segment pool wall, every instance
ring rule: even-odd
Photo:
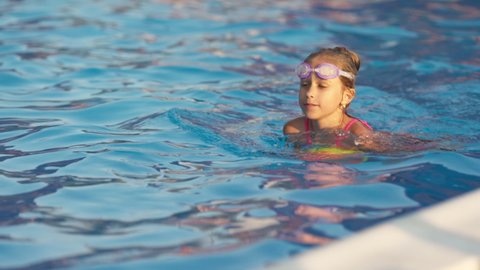
[[[297,256],[290,260],[272,267],[271,270],[295,269],[299,270],[320,269],[367,269],[371,270],[380,269],[394,269],[398,270],[415,269],[462,270],[480,270],[480,213],[478,209],[480,202],[480,189],[445,202],[373,227],[345,239],[333,243],[327,246],[317,248]]]

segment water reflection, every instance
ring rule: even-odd
[[[62,185],[57,183],[52,183],[40,189],[31,192],[4,196],[0,196],[0,211],[1,215],[0,220],[0,226],[9,226],[21,224],[23,223],[34,222],[34,220],[27,218],[22,218],[20,215],[23,213],[28,213],[37,211],[37,206],[34,199],[56,192]]]

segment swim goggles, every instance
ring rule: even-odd
[[[297,75],[300,79],[304,79],[309,78],[313,70],[319,78],[327,80],[328,79],[333,79],[339,76],[343,76],[352,79],[354,79],[355,76],[351,73],[341,70],[336,66],[332,64],[328,63],[322,63],[318,65],[313,69],[309,63],[304,62],[296,67],[295,71]]]

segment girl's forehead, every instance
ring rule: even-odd
[[[305,80],[308,81],[318,83],[319,83],[326,86],[333,86],[340,85],[342,84],[339,78],[339,77],[331,79],[324,79],[320,78],[315,74],[312,73],[311,77]]]

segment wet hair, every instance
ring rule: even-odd
[[[355,79],[358,72],[360,68],[361,63],[360,58],[358,54],[344,47],[336,47],[332,48],[323,48],[316,51],[311,54],[305,58],[304,62],[310,63],[313,59],[319,56],[324,56],[332,60],[337,67],[344,71],[349,72],[355,75],[354,79],[347,78],[343,76],[340,76],[340,79],[345,87],[351,88],[355,88]]]

